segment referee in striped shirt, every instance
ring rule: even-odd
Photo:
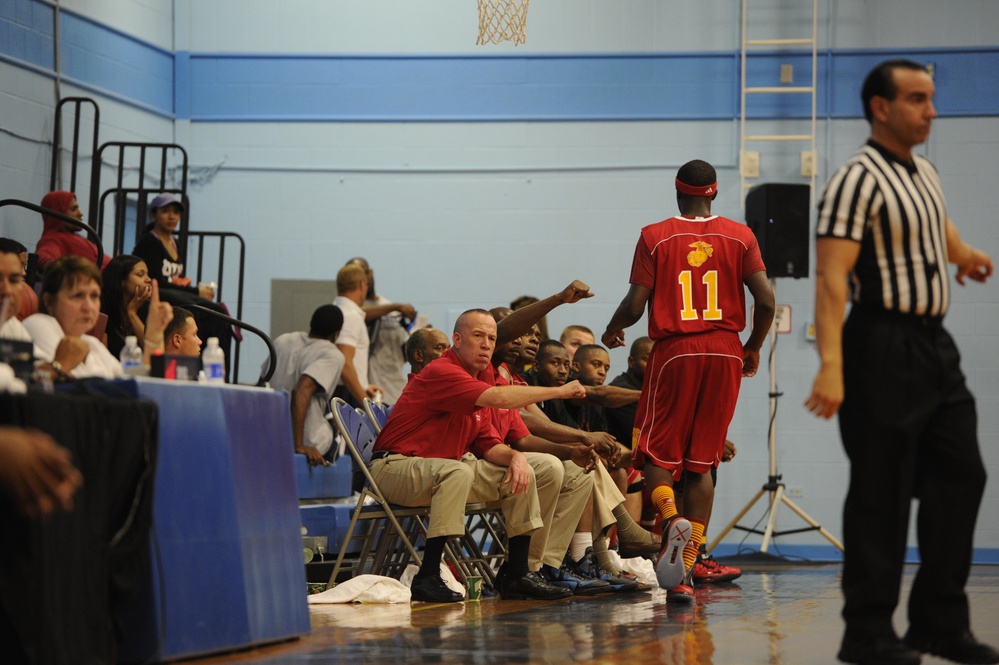
[[[866,77],[861,96],[871,130],[870,141],[831,177],[819,205],[815,318],[820,367],[805,407],[825,419],[839,412],[840,433],[852,470],[844,511],[845,557],[843,579],[845,633],[838,656],[842,662],[917,665],[924,651],[963,663],[999,663],[999,651],[976,640],[970,631],[969,608],[964,588],[969,571],[975,522],[986,478],[977,438],[976,406],[959,366],[959,352],[942,324],[950,299],[948,263],[957,264],[956,279],[984,282],[994,271],[990,257],[964,242],[947,214],[939,176],[929,161],[911,150],[926,141],[934,116],[934,82],[925,67],[911,61],[893,60],[880,64]],[[922,562],[912,587],[908,610],[909,630],[901,641],[891,625],[898,599],[906,545],[911,498],[919,497],[918,538]],[[844,324],[846,300],[853,304]]]

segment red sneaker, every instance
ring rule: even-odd
[[[684,584],[680,584],[667,592],[667,603],[682,603],[689,604],[694,602],[694,592],[692,587]]]
[[[742,572],[739,568],[732,566],[726,566],[709,557],[705,557],[695,562],[692,571],[692,577],[694,581],[700,584],[707,583],[721,583],[733,581],[741,576]]]

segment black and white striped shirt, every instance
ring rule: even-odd
[[[914,155],[914,162],[903,162],[871,140],[836,172],[827,184],[819,206],[817,238],[846,238],[862,243],[860,253],[851,276],[851,300],[903,313],[927,316],[941,316],[946,313],[950,297],[948,279],[945,202],[938,174],[928,159]]]

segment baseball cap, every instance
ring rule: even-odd
[[[186,210],[185,206],[181,199],[176,195],[172,193],[161,193],[154,197],[147,208],[151,211],[172,204],[178,205],[182,210]]]

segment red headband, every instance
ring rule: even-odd
[[[684,183],[677,178],[675,181],[675,187],[680,193],[691,196],[702,196],[700,197],[714,196],[717,192],[717,182],[704,186],[695,186]]]

